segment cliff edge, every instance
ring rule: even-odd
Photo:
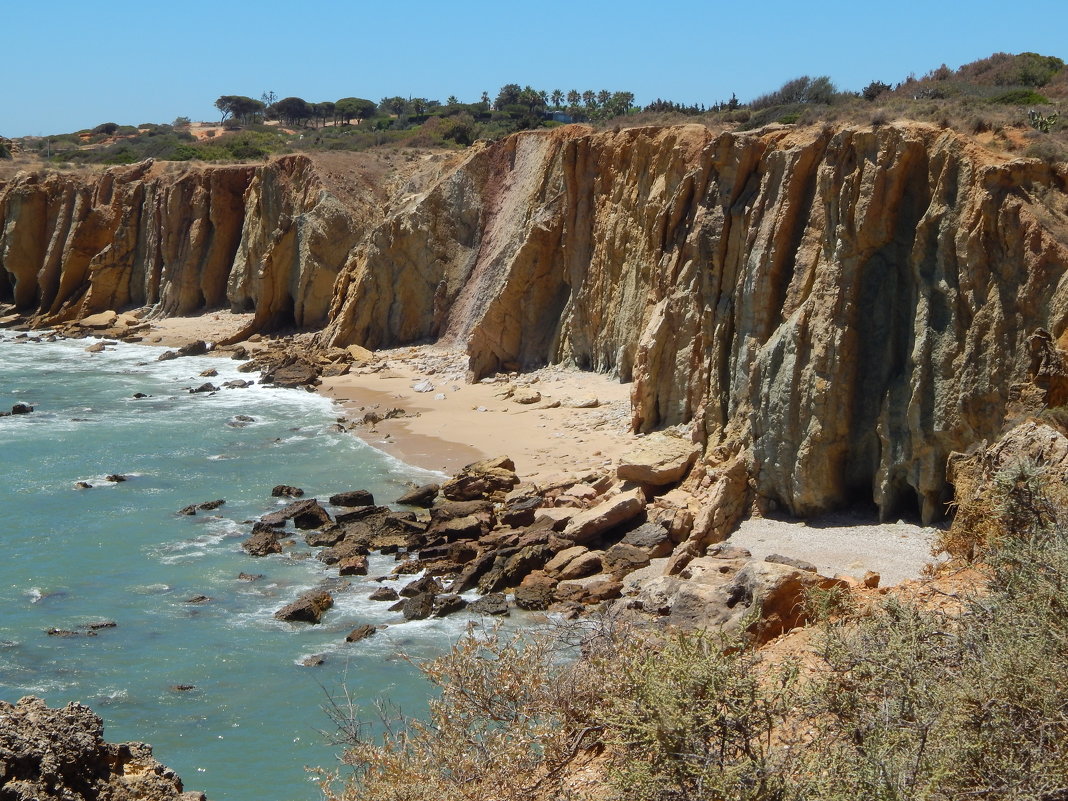
[[[432,158],[346,194],[331,190],[312,158],[292,155],[263,165],[193,169],[175,175],[150,164],[113,169],[90,181],[69,175],[21,175],[0,188],[0,297],[40,325],[107,309],[149,305],[167,315],[220,307],[255,311],[254,331],[293,325],[320,329],[319,345],[381,347],[436,341],[466,349],[472,377],[560,362],[617,375],[632,385],[633,429],[639,433],[682,424],[703,447],[704,475],[740,459],[757,502],[805,515],[856,502],[875,502],[884,517],[915,511],[928,521],[941,515],[952,493],[944,472],[949,454],[997,437],[1012,414],[1058,404],[1035,372],[1029,338],[1040,328],[1058,354],[1068,331],[1068,175],[1034,159],[1004,160],[955,132],[913,123],[871,128],[772,128],[750,133],[716,133],[698,125],[596,132],[582,125],[518,134],[496,143],[478,143],[460,156]]]
[[[63,708],[51,709],[40,699],[26,696],[13,705],[0,700],[0,798],[16,801],[176,801],[204,801],[204,794],[197,792],[184,792],[180,777],[153,758],[151,747],[142,743],[108,744],[103,739],[103,725],[100,718],[84,705],[72,703]]]

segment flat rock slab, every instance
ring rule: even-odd
[[[681,480],[687,473],[700,452],[700,445],[679,438],[660,434],[650,434],[622,456],[617,471],[618,478],[656,486],[661,486],[675,483]]]
[[[637,489],[611,497],[598,505],[575,515],[567,524],[562,533],[562,537],[577,544],[581,544],[591,541],[603,532],[634,519],[645,510],[645,498],[641,490]]]

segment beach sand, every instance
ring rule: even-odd
[[[452,475],[465,465],[482,458],[510,456],[521,479],[536,483],[569,474],[611,470],[637,438],[630,432],[630,386],[611,376],[555,366],[517,375],[498,376],[479,383],[467,383],[467,357],[460,351],[426,345],[375,351],[375,361],[366,367],[353,366],[347,375],[324,378],[317,391],[338,403],[353,433],[379,449],[411,465]],[[934,561],[929,552],[936,530],[904,521],[885,525],[847,512],[810,521],[751,517],[730,537],[732,543],[750,549],[757,559],[773,552],[814,562],[824,574],[862,575],[869,570],[883,574],[885,584],[921,576],[924,566]],[[195,317],[177,317],[152,321],[152,329],[143,337],[146,343],[177,347],[196,339],[214,342],[233,335],[249,324],[253,315],[218,311]],[[528,405],[515,402],[515,393],[538,391],[541,399]],[[402,415],[366,424],[361,422],[368,413],[383,418],[394,408]],[[244,345],[254,351],[259,346],[258,337]],[[577,408],[595,399],[596,406]]]

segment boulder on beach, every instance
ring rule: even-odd
[[[430,483],[414,488],[397,498],[396,503],[403,505],[414,506],[424,508],[428,508],[433,505],[434,500],[440,491],[440,485],[435,483]]]
[[[329,504],[336,506],[351,507],[374,506],[374,499],[372,493],[366,490],[360,489],[348,491],[334,494],[329,497]]]
[[[660,433],[654,433],[645,437],[635,446],[622,456],[616,472],[619,478],[649,485],[660,486],[679,482],[687,473],[700,452],[700,445],[684,439]]]
[[[506,493],[519,483],[519,479],[515,472],[515,465],[509,457],[499,457],[476,462],[465,466],[458,474],[443,485],[440,492],[448,499],[455,501],[465,501],[488,498],[502,500]]]
[[[645,497],[639,488],[631,491],[612,496],[596,506],[576,514],[567,524],[561,534],[562,538],[577,544],[584,544],[615,527],[631,521],[638,517],[645,510]]]

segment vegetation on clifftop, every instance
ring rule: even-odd
[[[515,132],[579,122],[600,126],[667,124],[689,121],[720,129],[754,129],[770,124],[847,123],[881,125],[899,118],[925,121],[986,137],[994,146],[1055,162],[1068,158],[1068,132],[1059,116],[1058,105],[1068,100],[1068,71],[1060,58],[1030,53],[1014,55],[999,53],[953,70],[943,65],[919,78],[911,75],[894,85],[875,79],[860,91],[842,91],[826,76],[800,76],[743,104],[736,96],[705,105],[658,98],[642,107],[629,91],[541,89],[507,83],[492,97],[485,91],[476,102],[396,96],[373,100],[353,96],[318,102],[266,92],[258,99],[240,95],[222,95],[214,102],[221,115],[218,124],[192,126],[186,117],[169,123],[123,126],[111,122],[80,132],[21,140],[19,149],[55,163],[129,164],[147,158],[178,161],[251,161],[278,153],[313,150],[361,150],[378,146],[464,147],[480,139],[498,139]]]

